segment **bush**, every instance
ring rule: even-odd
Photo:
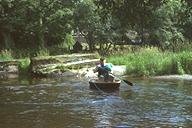
[[[19,71],[21,74],[25,74],[28,73],[30,66],[30,59],[29,58],[25,58],[25,59],[20,60],[19,67]]]
[[[13,59],[12,52],[11,50],[1,50],[0,55],[0,60],[4,61],[7,60],[12,60]]]

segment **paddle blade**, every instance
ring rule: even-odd
[[[131,86],[133,86],[133,83],[127,80],[123,80],[124,82]]]

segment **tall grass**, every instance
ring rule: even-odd
[[[36,56],[38,57],[45,56],[49,56],[50,54],[49,50],[47,49],[40,49],[40,50],[36,52]]]
[[[0,53],[0,59],[1,61],[12,60],[13,58],[12,51],[10,50],[1,50]]]
[[[144,48],[146,49],[141,49],[139,52],[135,53],[129,53],[122,55],[114,55],[109,57],[108,60],[110,62],[116,65],[126,65],[127,67],[127,74],[130,74],[138,76],[152,76],[156,75],[175,74],[183,74],[187,73],[188,74],[192,74],[192,52],[184,52],[178,53],[162,52],[160,51],[156,48]]]

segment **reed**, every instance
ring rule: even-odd
[[[137,76],[149,76],[175,74],[192,74],[192,52],[188,52],[188,51],[178,53],[166,52],[162,52],[160,51],[156,48],[144,48],[139,51],[135,53],[127,53],[123,55],[115,55],[109,56],[108,61],[109,62],[114,64],[115,65],[126,65],[127,67],[127,74],[129,74]]]

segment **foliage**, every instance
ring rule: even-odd
[[[66,71],[67,70],[66,66],[62,65],[59,65],[55,68],[57,69],[61,69],[59,70]]]
[[[38,57],[45,56],[49,56],[50,54],[48,49],[40,49],[40,50],[36,52],[36,56]]]
[[[67,34],[64,41],[64,46],[65,48],[72,49],[72,45],[73,46],[75,42],[73,36],[71,34]]]
[[[192,9],[191,5],[192,7],[192,2],[190,2],[191,4],[190,6],[189,2],[186,11],[185,9],[185,14],[182,20],[182,22],[185,24],[181,27],[184,29],[184,33],[185,37],[191,41],[192,39],[192,35],[191,37],[192,33],[192,28],[191,30],[192,22]]]
[[[0,50],[5,49],[17,50],[18,49],[33,49],[32,51],[43,49],[48,49],[51,47],[70,47],[73,45],[72,37],[69,33],[73,31],[81,33],[85,38],[91,51],[97,50],[104,55],[106,53],[111,50],[113,45],[119,42],[129,43],[130,42],[141,42],[142,46],[155,46],[164,50],[181,51],[186,44],[191,45],[192,39],[191,37],[192,33],[191,29],[192,21],[192,15],[191,0],[110,0],[46,0],[42,1],[32,0],[1,0],[0,9]],[[135,39],[130,39],[130,31],[135,33]],[[68,49],[62,49],[61,52],[68,52]],[[35,54],[34,53],[25,53],[28,55]]]
[[[95,33],[96,33],[100,24],[100,18],[98,14],[97,12],[96,14],[96,7],[92,0],[85,0],[80,2],[77,4],[77,8],[74,11],[74,18],[75,28],[77,29],[77,33],[78,31],[84,35],[86,39],[89,46],[90,50],[93,50],[94,48],[95,37]]]
[[[70,0],[64,0],[66,1],[58,0],[44,0],[46,1],[23,0],[17,1],[19,0],[3,0],[1,6],[1,14],[0,27],[2,31],[1,35],[0,36],[3,36],[2,45],[4,47],[14,48],[15,47],[27,47],[29,43],[30,45],[28,46],[35,48],[44,48],[48,45],[53,45],[53,43],[58,43],[63,41],[61,40],[64,40],[65,35],[72,30],[71,26],[72,26],[73,7],[74,7],[75,2]]]
[[[192,65],[192,61],[191,56],[192,58],[192,53],[190,52],[185,52],[177,53],[173,54],[168,52],[163,53],[157,49],[155,48],[149,48],[145,49],[141,49],[141,51],[134,54],[135,53],[130,53],[123,55],[118,55],[110,56],[108,60],[110,62],[117,65],[126,65],[127,67],[127,73],[129,74],[141,76],[157,75],[172,74],[183,74],[188,73],[186,74],[191,74]]]
[[[105,14],[111,13],[119,19],[122,31],[121,35],[126,35],[127,31],[132,30],[138,32],[138,37],[144,45],[150,45],[157,46],[164,50],[168,50],[177,51],[181,45],[180,44],[184,45],[186,42],[186,38],[191,40],[191,31],[190,27],[192,22],[191,21],[191,10],[192,12],[191,3],[187,0],[155,0],[153,1],[145,0],[123,1],[117,0],[95,0],[95,2]]]
[[[175,51],[175,49],[178,43],[180,43],[184,42],[184,38],[181,27],[178,27],[182,24],[181,20],[184,13],[186,9],[186,4],[184,1],[178,0],[165,0],[163,4],[154,12],[155,21],[153,21],[154,29],[153,33],[155,34],[159,42],[161,42],[162,49],[163,48],[172,48],[173,51]]]
[[[12,51],[10,50],[1,50],[0,55],[0,60],[4,61],[7,60],[12,60],[13,58]]]
[[[19,63],[19,72],[22,74],[27,74],[29,70],[30,66],[30,62],[31,63],[29,58],[24,58],[26,59],[21,59]]]

